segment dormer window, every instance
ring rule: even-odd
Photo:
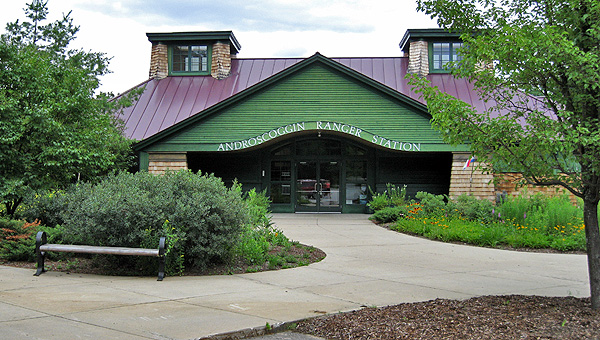
[[[170,68],[171,74],[194,74],[192,75],[208,74],[210,70],[209,50],[209,46],[205,45],[181,45],[179,44],[170,46]]]
[[[462,57],[458,54],[463,45],[460,32],[449,32],[445,29],[437,28],[435,29],[411,29],[407,30],[400,43],[400,47],[403,52],[409,59],[408,72],[422,76],[433,73],[450,73],[449,64],[451,62],[461,61]]]
[[[448,63],[462,60],[462,58],[459,54],[458,51],[463,47],[463,43],[459,42],[432,42],[430,45],[430,72],[449,72]]]
[[[152,43],[152,50],[149,77],[155,79],[160,79],[170,76],[211,76],[216,79],[226,79],[231,73],[232,60],[240,50],[241,46],[231,31],[207,31],[205,32],[183,32],[161,33],[147,33],[148,40]]]

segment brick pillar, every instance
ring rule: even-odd
[[[217,42],[212,45],[211,71],[211,76],[217,79],[222,79],[226,78],[230,75],[231,67],[231,63],[232,55],[231,57],[230,47],[229,43]]]
[[[151,57],[150,66],[149,76],[152,80],[152,78],[160,79],[164,78],[168,76],[168,52],[167,45],[160,43],[152,43]]]
[[[415,73],[420,76],[426,76],[429,72],[429,64],[428,45],[428,41],[411,41],[409,51],[409,58],[408,73]]]
[[[157,174],[161,174],[168,170],[175,171],[188,169],[187,162],[187,156],[185,152],[180,153],[149,153],[148,156],[149,163],[148,170],[149,173]]]
[[[462,194],[466,194],[474,196],[480,199],[487,199],[495,202],[495,192],[492,174],[485,174],[478,168],[476,163],[463,170],[465,162],[471,157],[471,153],[456,152],[453,153],[453,157],[451,173],[449,194],[450,198],[454,199]]]

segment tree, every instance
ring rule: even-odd
[[[130,157],[130,142],[122,134],[122,123],[115,119],[113,112],[122,102],[109,101],[110,94],[95,94],[100,83],[99,77],[107,73],[109,59],[102,53],[67,49],[79,28],[74,26],[69,13],[57,21],[43,25],[48,13],[47,1],[33,0],[24,11],[29,21],[8,23],[5,32],[0,38],[0,202],[6,206],[5,213],[12,216],[25,196],[36,191],[59,188],[78,179],[90,179],[116,168],[126,167]]]
[[[465,45],[461,52],[463,59],[451,65],[453,75],[471,80],[481,97],[490,103],[491,109],[480,113],[472,107],[430,86],[427,80],[412,76],[411,83],[417,92],[421,93],[428,104],[433,126],[442,133],[447,142],[458,144],[468,141],[474,154],[480,159],[485,159],[484,170],[498,173],[502,168],[522,174],[524,183],[542,186],[561,186],[583,200],[592,308],[600,310],[600,235],[597,210],[600,199],[600,3],[596,0],[456,0],[418,0],[418,9],[436,18],[440,27],[460,33]]]

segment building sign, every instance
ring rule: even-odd
[[[380,146],[389,149],[401,151],[409,151],[416,152],[421,151],[421,144],[412,142],[398,141],[372,134],[357,127],[347,124],[337,122],[321,121],[315,121],[311,122],[299,122],[279,127],[250,138],[238,141],[221,143],[218,146],[217,151],[235,151],[253,147],[285,135],[298,132],[314,130],[321,131],[332,131],[350,135]]]

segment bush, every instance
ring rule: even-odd
[[[98,184],[79,184],[66,191],[66,209],[59,215],[64,222],[64,242],[91,245],[157,248],[159,236],[165,236],[170,239],[169,252],[183,258],[186,266],[203,269],[212,264],[223,263],[229,259],[244,227],[249,221],[246,205],[242,198],[240,186],[236,184],[229,190],[221,180],[211,175],[194,174],[189,171],[178,171],[158,176],[143,172],[133,174],[125,173],[110,176]],[[116,266],[141,267],[140,257],[118,257]],[[171,268],[166,271],[181,272],[176,268]]]
[[[473,221],[476,220],[483,222],[490,222],[495,220],[494,209],[494,205],[491,201],[484,199],[479,199],[470,195],[462,194],[448,204],[448,211],[456,213],[465,218]]]
[[[271,213],[269,209],[271,202],[269,198],[266,194],[266,189],[261,192],[256,192],[256,189],[252,188],[246,195],[247,210],[250,218],[249,224],[253,226],[264,227],[269,227],[272,223],[272,217]]]
[[[375,193],[369,188],[371,192],[371,199],[366,205],[374,211],[376,211],[383,209],[387,207],[401,206],[406,204],[406,185],[400,187],[389,183],[385,185],[387,189],[382,193]]]
[[[367,206],[371,209],[376,212],[387,207],[391,207],[391,201],[388,196],[387,193],[383,192],[385,193],[372,193],[372,195],[371,199],[367,204]]]
[[[62,234],[62,228],[59,226],[55,228],[49,228],[41,225],[39,219],[32,222],[28,222],[24,220],[12,220],[0,218],[0,259],[11,261],[35,261],[35,238],[38,231],[46,231],[48,242],[53,243],[58,243]],[[51,258],[56,258],[55,254],[52,254]]]
[[[48,192],[39,193],[34,196],[26,198],[22,204],[19,213],[20,216],[27,220],[40,220],[41,224],[46,226],[53,227],[64,224],[61,215],[66,208],[68,203],[67,198],[70,196],[64,191],[46,191]]]
[[[384,223],[395,222],[406,214],[407,210],[407,206],[400,206],[396,207],[386,207],[375,212],[369,219]]]
[[[35,236],[39,222],[37,220],[33,223],[28,223],[22,220],[18,220],[0,219],[0,258],[12,261],[27,261],[32,260],[35,247]]]
[[[422,214],[436,216],[443,216],[446,212],[446,203],[443,195],[436,195],[425,192],[417,192],[416,199],[419,200],[420,206],[422,210]]]

